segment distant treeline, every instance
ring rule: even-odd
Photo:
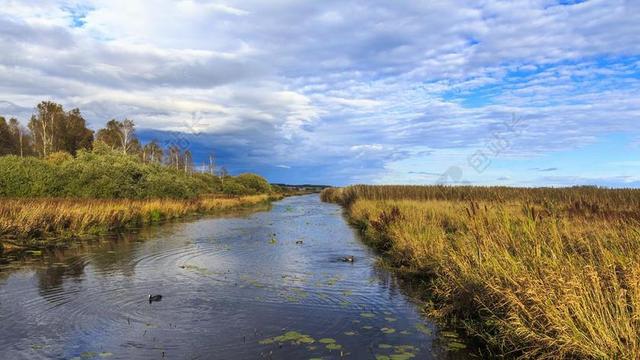
[[[16,118],[7,120],[0,115],[0,196],[11,197],[43,197],[126,198],[144,198],[157,197],[190,198],[203,194],[218,193],[238,195],[267,193],[271,191],[269,183],[263,178],[254,174],[245,174],[233,177],[223,168],[216,172],[212,156],[206,169],[201,172],[195,171],[191,154],[188,149],[182,150],[178,144],[168,144],[164,149],[156,140],[142,145],[136,135],[134,122],[128,119],[108,121],[105,127],[95,132],[86,127],[86,122],[78,108],[66,112],[62,106],[53,102],[45,101],[37,105],[35,113],[24,128]]]

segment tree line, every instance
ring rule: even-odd
[[[176,144],[169,144],[164,148],[155,139],[143,145],[136,135],[135,122],[126,118],[122,120],[113,119],[107,122],[104,127],[95,132],[87,127],[87,123],[78,107],[66,112],[62,105],[49,101],[43,101],[37,105],[26,127],[21,124],[18,119],[0,116],[0,156],[7,155],[14,155],[22,157],[31,156],[46,158],[52,154],[59,152],[64,152],[75,156],[79,150],[91,150],[95,147],[105,147],[123,154],[136,156],[143,163],[151,163],[164,164],[176,169],[189,173],[194,172],[193,158],[191,152],[187,149],[183,150]],[[207,171],[214,174],[214,165],[213,156],[210,156]],[[220,171],[226,175],[224,168]]]

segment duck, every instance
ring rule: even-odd
[[[349,255],[351,256],[346,256],[341,258],[341,261],[345,262],[349,262],[353,263],[355,260],[354,256],[353,256]]]
[[[148,300],[149,298],[149,303],[161,301],[163,296],[158,294],[154,295],[149,294]]]
[[[297,239],[296,244],[300,245],[303,244],[303,240],[298,240]]]

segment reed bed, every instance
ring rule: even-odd
[[[513,188],[356,186],[339,189],[328,189],[322,194],[323,200],[345,204],[352,221],[360,227],[366,239],[387,256],[394,265],[427,280],[434,303],[431,313],[444,319],[455,319],[466,328],[469,334],[483,340],[491,351],[512,357],[549,359],[576,358],[609,359],[640,359],[640,191],[587,188],[552,189],[517,189]]]
[[[0,236],[21,239],[26,239],[50,235],[67,235],[74,236],[86,234],[107,232],[122,228],[140,225],[183,217],[191,214],[216,212],[253,205],[274,199],[274,195],[258,195],[231,197],[223,196],[204,196],[190,200],[169,199],[128,200],[124,199],[103,200],[97,199],[50,199],[44,198],[14,199],[0,198]]]

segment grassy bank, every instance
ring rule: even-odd
[[[493,352],[524,358],[553,358],[640,359],[640,199],[640,191],[587,188],[553,189],[529,189],[450,187],[355,186],[346,188],[324,190],[322,199],[345,205],[352,221],[360,227],[367,241],[384,253],[395,266],[425,279],[430,285],[434,303],[433,314],[448,319],[456,319],[473,336],[483,340]]]
[[[280,198],[282,196],[262,194],[235,197],[221,196],[203,196],[192,199],[151,199],[141,200],[119,199],[106,200],[94,199],[53,199],[41,198],[19,199],[1,199],[0,204],[0,237],[11,238],[18,242],[49,235],[64,236],[78,236],[88,234],[105,232],[178,218],[193,214],[214,213],[257,204]]]

